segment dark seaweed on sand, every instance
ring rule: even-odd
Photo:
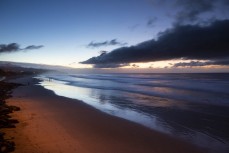
[[[14,111],[19,111],[20,109],[20,108],[15,106],[11,106],[7,105],[5,100],[11,97],[11,95],[12,89],[13,89],[19,86],[19,84],[3,82],[4,81],[0,81],[0,149],[0,153],[6,153],[14,151],[15,147],[15,143],[11,140],[6,139],[4,136],[5,134],[1,129],[6,128],[15,128],[15,124],[19,122],[18,121],[14,119],[12,119],[10,115],[8,115]]]

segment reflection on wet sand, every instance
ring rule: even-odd
[[[72,83],[62,80],[55,80],[54,77],[52,82],[44,81],[40,84],[48,89],[52,90],[59,95],[81,100],[90,105],[100,110],[109,114],[133,121],[148,127],[186,140],[202,147],[207,148],[213,152],[229,152],[229,133],[227,129],[229,128],[229,112],[227,106],[213,104],[213,100],[225,103],[224,99],[228,98],[227,94],[220,93],[213,93],[191,90],[166,87],[138,86],[134,83],[121,85],[117,82],[117,77],[114,82],[109,80],[104,82],[99,79],[93,80],[87,78],[85,79],[82,78],[78,79],[73,78]],[[208,104],[202,100],[205,99],[210,99]],[[149,78],[145,78],[145,80],[141,80],[138,82],[149,80]],[[218,98],[214,96],[218,94]]]

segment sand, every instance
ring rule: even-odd
[[[13,137],[13,140],[16,144],[16,148],[15,153],[197,153],[201,151],[193,146],[164,134],[152,130],[132,122],[103,113],[80,101],[55,95],[52,91],[47,90],[40,86],[34,85],[31,78],[27,77],[16,81],[27,85],[19,87],[13,91],[13,98],[7,100],[8,104],[21,107],[21,111],[15,112],[12,116],[20,121],[15,129],[7,130],[8,136]]]

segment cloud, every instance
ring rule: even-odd
[[[125,63],[126,64],[112,63],[107,63],[105,64],[98,64],[94,65],[94,68],[116,68],[120,67],[129,66],[129,64]]]
[[[35,49],[39,49],[45,46],[41,45],[37,45],[39,46],[31,45],[26,47],[25,46],[24,50],[30,50]]]
[[[143,42],[135,46],[126,47],[122,47],[114,50],[108,53],[95,57],[93,57],[80,63],[87,64],[94,64],[95,68],[99,64],[110,64],[108,63],[117,64],[123,64],[141,62],[149,62],[166,60],[179,59],[204,60],[209,60],[220,59],[224,58],[229,57],[229,20],[224,20],[220,21],[216,21],[211,24],[207,26],[193,25],[179,25],[170,29],[165,30],[165,31],[160,33],[157,40],[153,39],[148,41]]]
[[[171,67],[189,67],[204,66],[209,65],[209,62],[204,62],[196,61],[193,61],[189,62],[182,62],[176,63]]]
[[[221,19],[229,18],[228,13],[229,15],[229,4],[228,0],[176,0],[175,5],[181,9],[177,12],[176,17],[176,22],[177,24],[192,23],[201,23],[206,21],[207,20],[216,19],[220,20]]]
[[[137,29],[140,25],[141,24],[137,24],[130,26],[127,28],[131,31],[133,31]]]
[[[167,15],[168,13],[170,17],[174,18],[174,24],[192,24],[201,23],[213,18],[220,20],[224,19],[229,18],[229,1],[227,0],[151,0],[152,6],[156,9],[160,8],[164,9],[166,8]]]
[[[152,17],[154,18],[150,18],[147,22],[147,26],[150,27],[154,27],[155,26],[155,22],[159,19],[156,17]]]
[[[18,44],[16,43],[12,43],[8,44],[0,44],[0,53],[7,52],[13,52],[21,50]]]
[[[88,44],[87,47],[94,48],[96,48],[106,46],[113,46],[117,45],[120,46],[124,46],[128,44],[126,43],[125,43],[117,41],[117,39],[113,39],[109,41],[99,42],[93,42],[93,41]]]
[[[136,64],[132,64],[131,66],[135,68],[139,68],[140,67]]]
[[[199,19],[199,15],[203,14],[204,13],[213,11],[214,7],[216,7],[215,4],[216,0],[177,0],[176,3],[178,7],[181,7],[181,10],[176,14],[176,18],[178,23],[182,23],[186,21],[191,21],[191,22],[195,21]]]
[[[24,48],[20,48],[20,45],[16,43],[11,43],[9,44],[0,44],[0,53],[8,53],[26,50],[39,49],[43,47],[42,45],[37,46],[33,45],[28,46]]]
[[[229,59],[224,59],[222,60],[217,60],[202,62],[198,61],[184,62],[175,63],[172,67],[190,67],[205,66],[214,65],[225,66],[229,66]]]

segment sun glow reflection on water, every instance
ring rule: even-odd
[[[150,117],[146,115],[130,109],[126,108],[127,109],[120,108],[116,106],[111,104],[108,99],[102,97],[99,92],[104,92],[97,89],[98,91],[88,88],[84,88],[73,86],[68,85],[65,83],[67,82],[54,80],[50,81],[45,80],[40,83],[41,87],[42,86],[49,90],[53,90],[55,94],[69,98],[81,100],[90,105],[101,111],[109,114],[115,116],[123,118],[140,124],[162,132],[167,133],[169,134],[168,130],[164,126],[165,123],[160,123],[156,116]],[[107,91],[111,92],[112,95],[112,91]]]

